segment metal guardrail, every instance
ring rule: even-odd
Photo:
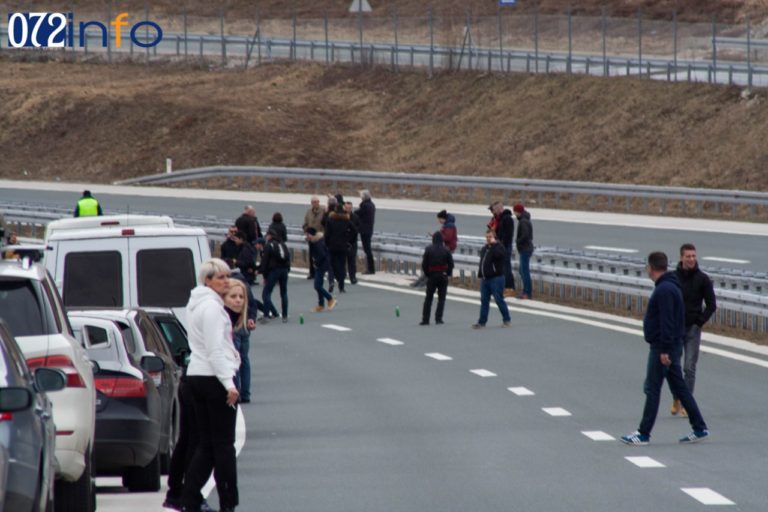
[[[599,198],[604,198],[610,211],[622,201],[625,211],[645,211],[664,214],[672,203],[696,203],[695,212],[700,215],[704,213],[705,205],[712,205],[716,213],[720,213],[724,205],[728,205],[734,215],[738,206],[747,205],[753,217],[758,207],[768,207],[768,193],[737,190],[670,187],[516,178],[484,177],[455,175],[397,173],[349,170],[247,166],[212,166],[164,173],[117,181],[116,185],[155,185],[237,178],[262,179],[265,191],[269,185],[269,180],[277,180],[280,190],[285,191],[287,182],[296,182],[299,192],[312,191],[320,194],[322,183],[331,183],[333,190],[340,183],[385,185],[396,194],[404,195],[407,187],[414,188],[417,193],[426,188],[431,192],[437,190],[466,190],[471,194],[478,192],[485,194],[486,199],[508,199],[511,195],[524,202],[532,198],[541,204],[544,193],[553,196],[557,208],[566,197],[578,197],[592,205],[597,205]]]
[[[536,293],[591,301],[618,309],[627,309],[642,313],[653,285],[637,268],[640,263],[623,258],[611,258],[550,248],[538,248],[532,260],[531,267]],[[726,282],[752,286],[754,290],[744,291],[739,286],[719,287],[721,276],[714,275],[718,300],[718,311],[714,321],[748,330],[768,332],[768,294],[756,292],[757,286],[763,292],[767,291],[764,278],[745,276],[740,280]],[[429,242],[423,237],[388,233],[376,233],[373,248],[379,270],[415,275],[419,273],[424,246]],[[26,204],[10,205],[6,203],[0,206],[0,212],[8,223],[36,225],[34,232],[42,238],[45,223],[71,214],[71,208]],[[466,284],[475,285],[477,281],[478,251],[482,244],[473,240],[464,240],[454,257],[458,278]],[[206,230],[212,242],[221,243],[231,220],[212,217],[172,216],[177,223],[202,227]],[[289,244],[295,260],[308,261],[307,246],[299,226],[289,226]]]

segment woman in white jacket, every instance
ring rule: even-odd
[[[193,289],[186,310],[191,358],[187,370],[187,384],[193,399],[194,424],[198,431],[199,441],[186,472],[182,497],[183,511],[200,511],[201,490],[213,470],[222,512],[233,511],[238,504],[236,454],[234,445],[237,405],[239,395],[234,383],[234,377],[240,365],[239,354],[233,343],[231,322],[224,308],[223,297],[229,290],[230,267],[222,260],[214,258],[202,263],[198,277],[199,285]]]

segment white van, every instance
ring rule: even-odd
[[[79,309],[97,307],[171,307],[185,325],[184,312],[191,290],[196,284],[196,276],[201,263],[211,257],[209,244],[205,231],[201,228],[175,226],[170,216],[122,215],[63,219],[49,223],[46,230],[44,262],[61,294],[66,307]]]

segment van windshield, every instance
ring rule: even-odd
[[[33,336],[55,334],[55,324],[50,314],[46,310],[47,303],[43,302],[35,281],[27,279],[2,279],[0,283],[0,317],[4,319],[14,337]]]
[[[174,248],[170,249],[149,249],[137,251],[137,272],[138,302],[139,306],[152,307],[181,307],[186,305],[196,282],[193,253],[189,248]]]
[[[66,255],[63,290],[63,302],[68,307],[123,307],[122,257],[119,251],[108,251],[90,252],[71,252]]]

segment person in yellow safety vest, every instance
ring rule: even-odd
[[[98,201],[92,197],[90,190],[85,190],[82,196],[78,201],[74,213],[74,217],[99,216],[103,215],[102,209]]]

